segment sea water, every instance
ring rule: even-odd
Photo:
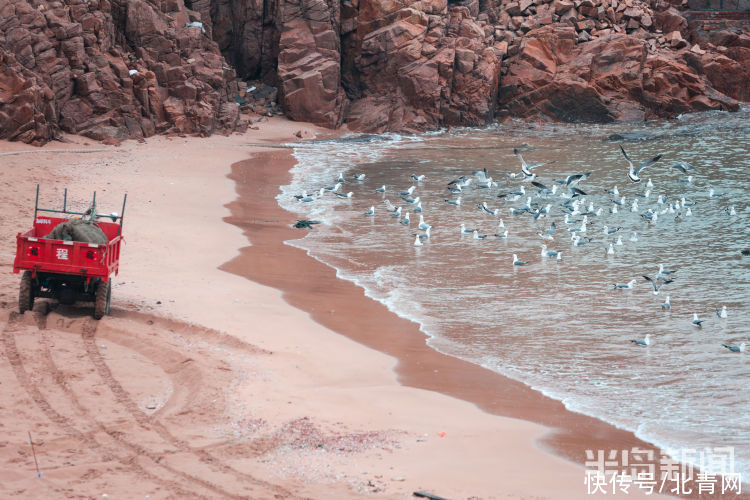
[[[279,204],[302,218],[322,221],[300,239],[287,242],[336,269],[339,277],[353,282],[398,315],[418,322],[432,348],[509,376],[563,402],[571,410],[598,417],[668,450],[734,447],[735,470],[750,478],[750,353],[736,354],[721,346],[750,342],[750,257],[740,255],[750,244],[750,109],[735,113],[710,112],[636,125],[594,125],[506,123],[483,129],[460,128],[421,135],[358,135],[295,146],[292,179],[277,197]],[[602,209],[600,215],[589,215],[583,245],[573,246],[569,229],[582,223],[564,224],[563,216],[571,210],[561,180],[570,174],[591,173],[576,186],[585,193],[580,212]],[[431,237],[415,247],[419,214],[398,194],[415,185],[412,197],[420,196],[425,221],[432,226]],[[554,162],[534,168],[537,183],[561,189],[555,195],[541,194],[523,175],[515,147],[528,163]],[[334,185],[341,174],[345,180],[339,192],[353,192],[351,198],[340,198],[330,191],[311,202],[300,202],[295,195]],[[636,165],[661,154],[661,159],[641,172],[642,182],[631,183],[621,145]],[[659,264],[674,272],[656,295],[643,276],[656,277]],[[461,206],[446,203],[458,197],[446,188],[462,175],[473,180],[461,193]],[[523,208],[532,196],[532,212],[551,203],[549,215],[512,214],[510,208]],[[562,253],[562,260],[541,256],[541,244]],[[680,160],[695,166],[685,174],[669,168]],[[630,342],[651,333],[653,345],[642,348]],[[481,240],[460,231],[460,224],[488,236]],[[384,200],[402,208],[402,217],[392,217]],[[479,188],[485,170],[497,185]],[[659,214],[655,224],[641,216],[649,209]],[[636,279],[633,289],[616,289],[614,285]],[[477,207],[483,202],[500,213],[494,216]],[[553,240],[541,239],[554,220]],[[684,197],[691,204],[689,217],[686,206],[673,206]],[[704,321],[701,329],[692,323],[694,312]],[[726,305],[728,317],[722,320],[715,312]],[[412,221],[409,225],[399,223],[408,210]],[[661,309],[667,295],[671,300],[671,311]],[[528,264],[514,267],[512,254]],[[371,205],[376,208],[373,216],[362,215]],[[364,181],[354,180],[354,173],[365,173]],[[603,226],[619,231],[604,235]],[[425,175],[419,183],[410,175]],[[514,195],[523,185],[526,195]],[[494,236],[508,230],[507,239]],[[385,194],[374,191],[385,184]],[[617,185],[619,197],[610,193]],[[630,211],[634,199],[639,209]]]

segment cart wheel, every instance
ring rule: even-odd
[[[95,308],[93,318],[99,320],[105,315],[109,313],[109,304],[111,292],[111,281],[103,282],[99,281],[95,295]]]
[[[31,271],[24,271],[21,280],[19,292],[19,311],[22,315],[25,311],[33,309],[34,299],[32,276]]]

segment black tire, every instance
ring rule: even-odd
[[[109,313],[109,305],[111,293],[111,281],[103,282],[99,281],[95,295],[95,307],[93,317],[97,320],[101,319],[105,315]]]
[[[24,271],[21,280],[19,292],[19,311],[22,315],[25,311],[33,309],[34,300],[34,296],[32,274],[30,271]]]

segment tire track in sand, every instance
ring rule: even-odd
[[[95,431],[83,432],[67,417],[55,410],[30,376],[16,342],[15,335],[23,325],[21,321],[22,315],[12,312],[1,334],[6,356],[19,383],[46,417],[70,437],[78,441],[88,449],[100,451],[102,455],[115,456],[120,464],[129,468],[139,477],[147,478],[153,482],[185,497],[196,497],[196,489],[186,489],[183,485],[185,480],[223,497],[234,498],[238,497],[204,481],[160,463],[161,457],[150,452],[139,445],[125,440],[121,432],[108,428],[92,416],[88,410],[82,405],[75,394],[64,382],[64,376],[52,359],[48,343],[45,342],[45,354],[38,358],[53,375],[56,383],[69,398],[78,416],[87,419]],[[170,480],[150,472],[137,462],[139,456],[148,458],[151,466],[162,469],[180,478],[181,482]],[[123,453],[119,453],[97,441],[93,434],[101,430],[111,438]],[[35,323],[40,324],[35,316]],[[93,325],[94,332],[97,325]]]

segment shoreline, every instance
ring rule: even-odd
[[[80,345],[91,315],[88,306],[35,311],[19,318],[12,314],[19,278],[9,272],[0,279],[0,325],[5,328],[6,353],[16,343],[23,365],[9,366],[0,355],[0,383],[9,395],[0,415],[7,441],[0,442],[0,493],[49,495],[70,488],[88,496],[149,494],[162,499],[181,491],[183,481],[198,494],[215,495],[218,483],[226,494],[267,498],[278,494],[288,498],[405,498],[418,489],[453,498],[536,498],[579,499],[586,496],[584,467],[552,450],[558,441],[563,451],[589,444],[554,430],[562,404],[554,401],[547,428],[526,419],[497,417],[502,408],[523,403],[521,410],[534,414],[544,396],[519,383],[430,349],[417,325],[396,316],[354,284],[337,278],[335,271],[282,241],[304,235],[289,226],[294,217],[277,206],[275,194],[294,162],[290,149],[278,147],[300,129],[326,133],[309,125],[272,119],[257,133],[231,137],[152,139],[148,144],[128,143],[98,155],[75,156],[61,168],[55,155],[32,155],[33,162],[12,155],[3,190],[10,204],[0,225],[3,236],[0,265],[10,266],[17,228],[27,226],[33,182],[42,181],[45,203],[56,203],[68,181],[75,197],[97,185],[103,206],[130,192],[121,273],[113,285],[113,315],[100,321],[95,344]],[[91,437],[70,430],[83,414],[82,425],[127,432],[129,441],[147,451],[143,464],[158,467],[165,478],[143,477],[130,449],[104,432]],[[609,450],[629,444],[625,431],[620,438],[572,414],[567,416]],[[28,472],[33,466],[24,437],[31,429],[48,479],[43,483]],[[353,317],[370,329],[358,331],[360,338],[345,334]],[[245,276],[250,270],[286,287],[271,287]],[[38,386],[32,378],[16,380],[24,368],[52,383]],[[123,461],[113,473],[108,461],[107,448]],[[97,345],[103,350],[105,364],[91,365]],[[28,149],[23,145],[1,143],[5,151]],[[617,498],[646,498],[637,489]],[[49,423],[49,408],[66,418]],[[204,469],[206,452],[219,469]],[[162,430],[158,439],[148,427],[153,424]],[[108,365],[113,377],[98,379]],[[50,405],[39,405],[38,394],[44,394]],[[254,197],[254,190],[266,191],[268,198]],[[85,448],[84,456],[66,451]],[[183,452],[169,452],[177,443]],[[87,448],[91,439],[100,447]]]
[[[566,409],[562,402],[550,398],[520,382],[471,363],[441,353],[426,345],[427,338],[416,323],[398,316],[384,305],[365,295],[364,290],[351,282],[338,278],[334,269],[307,255],[307,251],[282,243],[286,240],[302,238],[305,230],[290,228],[295,215],[279,207],[275,199],[280,185],[286,184],[295,161],[288,152],[256,153],[254,158],[234,164],[229,177],[236,182],[238,199],[226,205],[233,214],[224,221],[240,227],[251,245],[242,249],[238,257],[222,265],[221,269],[243,276],[253,281],[282,291],[284,300],[292,306],[308,313],[315,322],[361,344],[394,357],[398,360],[395,372],[401,385],[437,392],[472,403],[488,414],[519,419],[546,426],[550,429],[534,443],[542,451],[563,458],[580,466],[585,463],[585,450],[629,450],[635,447],[654,451],[657,457],[661,449],[638,438],[632,432],[620,429],[601,420]],[[281,162],[289,167],[285,170],[271,166]],[[296,268],[304,268],[304,273],[294,273]],[[356,315],[344,311],[357,311]]]

